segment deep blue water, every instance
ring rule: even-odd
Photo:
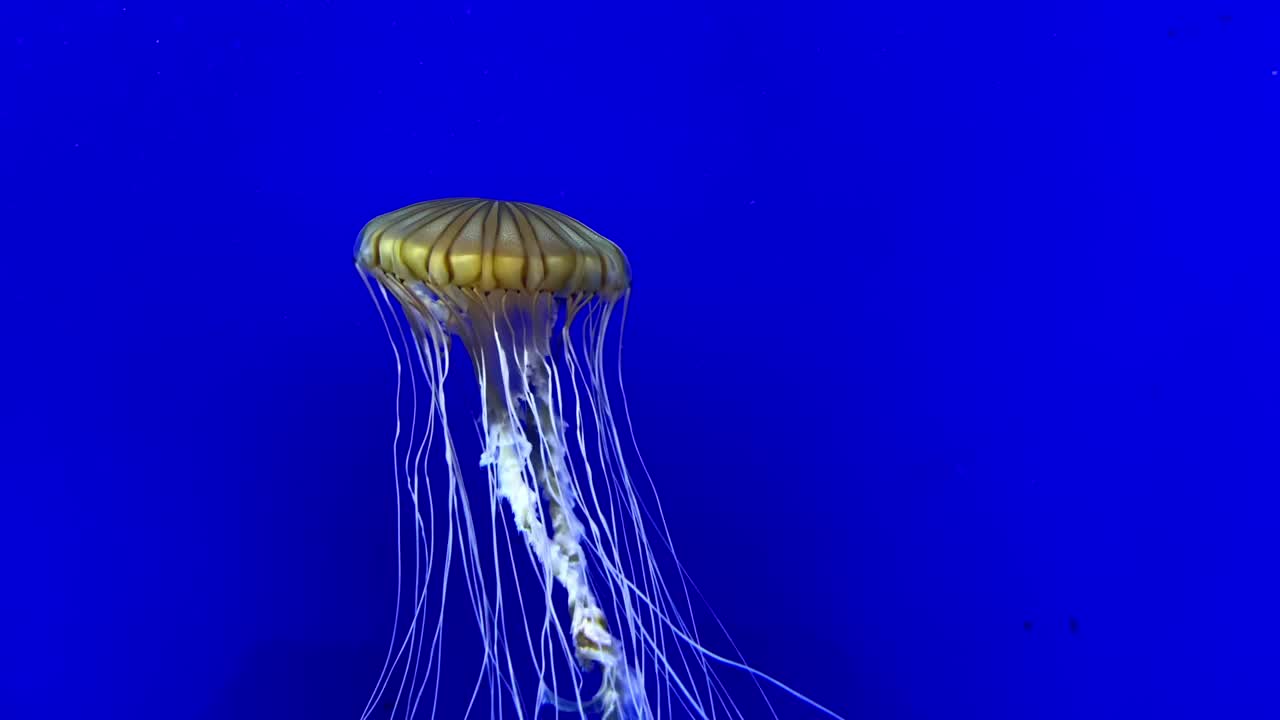
[[[6,5],[0,16],[3,209],[8,243],[0,656],[0,718],[358,718],[385,651],[394,578],[390,469],[394,363],[375,310],[351,264],[351,245],[365,220],[414,201],[453,195],[491,196],[553,205],[600,230],[628,252],[636,280],[627,333],[627,381],[637,430],[686,564],[749,659],[849,718],[1280,718],[1280,642],[1276,244],[1280,237],[1280,14],[1257,3],[933,3],[232,3],[115,2]]]

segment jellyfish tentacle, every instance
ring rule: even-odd
[[[530,392],[525,431],[530,443],[539,445],[542,450],[533,466],[552,522],[552,542],[568,576],[580,579],[568,588],[576,653],[580,663],[587,667],[598,663],[603,671],[602,684],[592,702],[607,720],[614,718],[646,718],[651,717],[636,670],[629,666],[619,639],[613,636],[604,613],[590,588],[582,542],[584,527],[574,512],[576,497],[571,473],[567,464],[567,450],[564,434],[566,423],[560,416],[553,401],[550,370],[544,358],[540,357],[525,367],[525,376]]]
[[[498,290],[472,306],[472,355],[480,361],[485,412],[483,416],[485,448],[480,463],[492,469],[494,493],[506,503],[514,524],[537,561],[567,592],[574,655],[583,669],[601,668],[601,685],[591,701],[577,707],[595,707],[606,720],[651,718],[636,671],[628,667],[619,639],[611,633],[605,612],[592,591],[581,542],[584,528],[573,512],[575,501],[565,460],[564,425],[552,402],[545,361],[548,342],[537,321],[536,302],[526,304],[533,327],[514,328],[509,316],[521,300]],[[486,308],[482,318],[475,310],[480,303]],[[542,500],[548,509],[544,518]]]

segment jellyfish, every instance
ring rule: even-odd
[[[462,582],[482,646],[465,715],[488,703],[490,717],[544,717],[548,714],[621,720],[779,717],[763,688],[772,685],[831,718],[834,712],[749,665],[737,654],[709,649],[695,621],[696,587],[680,562],[655,487],[638,452],[622,384],[622,338],[631,290],[631,266],[618,246],[566,214],[530,203],[454,198],[414,204],[372,219],[361,231],[354,255],[395,350],[397,370],[396,507],[404,505],[412,551],[397,538],[400,573],[391,644],[361,720],[378,717],[435,717],[441,692],[446,610],[452,583]],[[763,710],[751,710],[720,676],[727,668],[747,672]],[[450,413],[477,390],[472,411],[478,457],[465,458],[464,423]],[[458,346],[470,362],[471,391],[456,388]]]

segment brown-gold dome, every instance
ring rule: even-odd
[[[630,269],[623,252],[613,243],[575,219],[551,209],[528,203],[466,198],[449,198],[414,204],[374,218],[361,230],[356,261],[367,270],[380,270],[404,281],[419,280],[430,286],[489,291],[498,289],[549,292],[556,295],[595,294],[614,297],[630,288]]]

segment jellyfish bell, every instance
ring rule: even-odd
[[[715,672],[724,665],[746,671],[760,689],[762,679],[834,718],[835,714],[743,662],[715,653],[704,645],[693,620],[691,586],[677,557],[651,479],[640,484],[627,468],[637,456],[621,384],[621,337],[632,280],[627,258],[615,244],[568,215],[530,203],[454,198],[415,204],[375,218],[360,233],[355,262],[368,282],[398,356],[403,347],[412,377],[409,441],[403,442],[397,417],[397,503],[406,491],[413,516],[413,563],[401,553],[401,586],[406,570],[412,578],[411,603],[397,606],[390,649],[362,719],[390,702],[392,717],[413,717],[428,703],[434,716],[439,693],[446,589],[456,557],[484,648],[471,703],[487,684],[494,717],[513,707],[516,717],[538,716],[542,709],[608,719],[778,717],[761,690],[766,713],[746,710]],[[469,358],[479,389],[479,467],[458,457],[445,389],[455,337]],[[503,582],[515,586],[517,608],[504,599]],[[489,512],[482,516],[471,494],[482,491]],[[425,411],[418,410],[417,380],[424,381]],[[445,526],[446,549],[431,529]],[[445,508],[432,501],[431,487],[443,495]],[[432,469],[431,458],[436,452],[444,459]]]
[[[379,270],[445,288],[469,289],[481,292],[500,291],[545,292],[562,297],[578,294],[594,294],[614,298],[630,288],[630,271],[626,258],[616,245],[567,215],[534,204],[462,198],[430,201],[412,205],[377,217],[363,228],[357,248],[357,263],[369,270]]]

